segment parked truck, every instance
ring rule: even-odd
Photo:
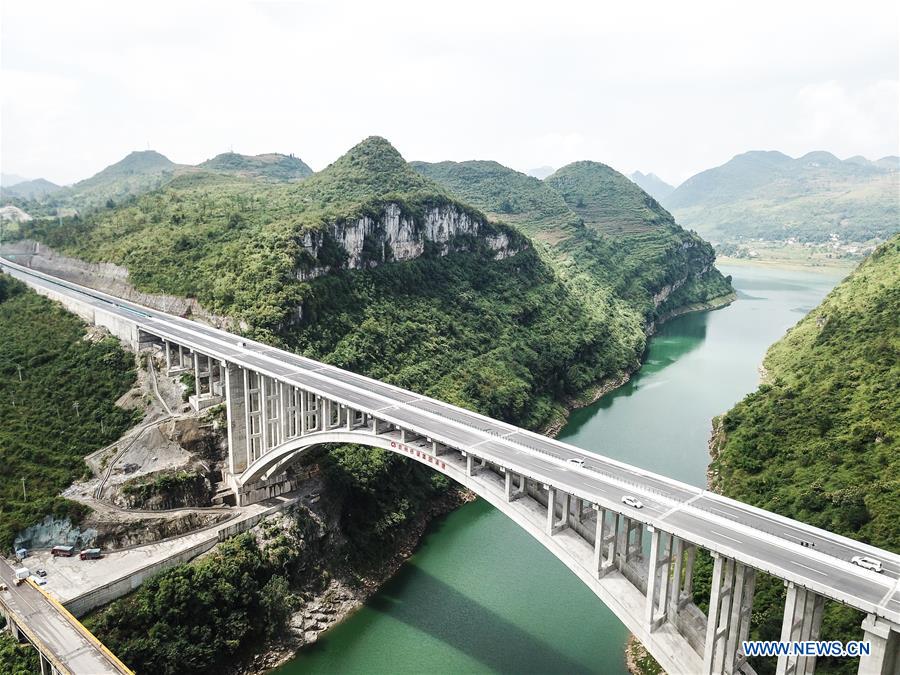
[[[72,557],[76,549],[72,546],[58,545],[51,548],[51,553],[53,557]]]
[[[15,576],[15,582],[16,586],[20,586],[25,580],[29,578],[30,574],[30,570],[25,567],[20,568],[16,568],[14,572]]]
[[[81,560],[90,560],[97,559],[101,558],[101,549],[97,548],[93,548],[89,549],[85,549],[81,551],[79,556]]]

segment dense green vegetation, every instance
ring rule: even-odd
[[[39,656],[36,650],[27,643],[21,644],[16,642],[8,632],[2,631],[0,635],[0,673],[7,675],[34,675],[40,672]],[[4,623],[0,618],[0,623]]]
[[[900,387],[900,336],[897,331],[897,318],[900,314],[900,235],[883,245],[768,352],[765,360],[766,382],[720,419],[720,433],[711,468],[715,473],[714,486],[726,495],[888,550],[900,551],[900,409],[895,400]],[[780,632],[783,589],[770,579],[758,586],[755,615],[763,639],[777,639]],[[861,616],[835,603],[827,603],[822,635],[829,639],[859,639]],[[855,664],[845,659],[822,662],[826,672],[855,673]]]
[[[679,221],[714,239],[730,242],[753,238],[781,241],[794,238],[802,242],[827,242],[834,233],[844,242],[884,241],[900,229],[900,205],[896,199],[900,183],[900,161],[896,157],[870,162],[860,157],[842,161],[827,152],[812,152],[795,160],[779,152],[749,152],[735,157],[724,165],[700,173],[687,180],[663,200]]]
[[[233,665],[236,657],[259,641],[282,631],[297,602],[289,587],[290,582],[301,583],[309,571],[297,566],[297,552],[303,549],[305,529],[313,525],[298,517],[289,532],[277,531],[265,548],[259,546],[250,534],[242,534],[221,544],[213,553],[190,565],[180,565],[154,576],[133,593],[89,617],[85,623],[116,655],[137,672],[176,675],[182,673],[218,673]]]
[[[301,160],[293,156],[274,153],[250,156],[229,152],[218,155],[200,164],[201,168],[220,173],[234,174],[247,177],[264,178],[281,181],[297,181],[309,176],[314,172]]]
[[[117,340],[108,337],[97,342],[86,341],[84,323],[52,302],[32,292],[19,282],[0,273],[0,452],[4,465],[0,478],[0,546],[9,549],[17,532],[38,522],[47,514],[77,519],[83,515],[83,507],[57,495],[88,470],[82,457],[119,437],[135,420],[134,414],[116,407],[114,403],[132,384],[135,376],[133,358],[121,349]]]
[[[553,275],[532,249],[501,261],[493,261],[486,253],[422,258],[404,264],[327,277],[315,282],[315,302],[308,302],[303,323],[285,339],[289,345],[313,357],[500,418],[535,428],[561,413],[560,403],[601,380],[634,366],[639,354],[634,351],[626,335],[612,333],[612,327],[597,319]]]
[[[324,170],[299,182],[282,183],[198,170],[179,174],[163,187],[118,206],[64,219],[61,226],[47,221],[26,224],[21,232],[68,254],[94,261],[111,261],[128,267],[131,281],[142,290],[196,297],[208,309],[244,322],[248,334],[341,366],[536,429],[560,418],[564,403],[601,381],[637,367],[646,343],[645,326],[678,304],[701,301],[729,292],[730,285],[712,268],[712,249],[697,237],[680,229],[666,212],[627,179],[598,163],[557,173],[565,191],[488,162],[464,168],[485,171],[477,182],[447,164],[448,176],[413,170],[383,138],[368,138]],[[113,604],[95,620],[99,635],[132,666],[150,672],[173,672],[176,663],[184,670],[209,673],[262,636],[257,630],[264,603],[257,591],[278,577],[298,589],[303,580],[274,572],[263,553],[243,544],[232,565],[221,554],[165,573],[128,598]],[[396,552],[398,539],[447,486],[446,480],[396,454],[344,446],[319,457],[332,499],[337,499],[347,564],[360,573]],[[432,244],[416,260],[346,270],[347,253],[330,233],[338,225],[367,215],[377,222],[391,203],[422,229],[427,208],[447,208],[478,221],[480,235],[458,237],[445,256]],[[498,260],[483,234],[506,236],[511,256]],[[239,576],[251,589],[247,599],[234,598],[230,585]],[[200,595],[196,608],[187,605],[185,587]],[[301,280],[310,269],[328,269],[328,275]],[[368,262],[387,263],[392,256],[374,252]],[[314,260],[308,243],[314,238],[322,243]],[[668,302],[653,296],[678,286]],[[603,207],[600,192],[618,191]],[[206,629],[199,619],[206,613],[214,617]],[[489,222],[477,208],[505,222]]]
[[[289,319],[312,289],[297,279],[297,271],[317,264],[339,267],[343,261],[340,246],[323,247],[319,260],[314,260],[303,250],[303,235],[321,231],[329,224],[368,215],[378,217],[388,203],[398,203],[408,215],[420,217],[427,206],[452,205],[463,211],[472,211],[446,195],[441,189],[409,169],[398,153],[383,138],[367,139],[317,175],[298,183],[280,184],[201,172],[180,175],[160,190],[145,195],[118,209],[96,211],[82,217],[64,220],[62,228],[52,221],[38,221],[22,226],[20,236],[37,238],[53,247],[87,260],[116,262],[129,268],[131,281],[142,290],[195,297],[210,310],[247,322],[259,337],[272,337]]]
[[[714,255],[710,246],[695,235],[680,228],[666,211],[630,180],[605,165],[594,162],[580,162],[564,167],[543,181],[524,175],[494,162],[471,162],[413,163],[415,168],[492,216],[509,223],[539,243],[549,265],[594,315],[628,340],[639,354],[644,346],[643,325],[675,307],[672,302],[657,307],[653,299],[666,285],[684,283],[677,301],[690,304],[726,294],[732,289],[712,266]]]

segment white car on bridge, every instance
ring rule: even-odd
[[[866,569],[879,573],[883,573],[883,565],[881,561],[870,557],[862,556],[855,556],[850,559],[852,563]]]
[[[643,503],[635,497],[630,495],[626,495],[621,498],[621,502],[627,505],[636,509],[643,508]]]

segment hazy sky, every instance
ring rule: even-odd
[[[795,156],[816,149],[875,158],[898,153],[898,5],[897,0],[709,2],[447,1],[379,2],[113,2],[2,0],[0,168],[5,172],[69,183],[90,175],[135,149],[156,149],[176,162],[197,163],[228,149],[243,153],[292,152],[319,170],[367,135],[385,135],[408,160],[494,159],[520,170],[584,159],[600,160],[628,173],[639,168],[675,183],[748,149],[778,149]]]

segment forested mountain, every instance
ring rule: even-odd
[[[600,319],[628,332],[641,323],[650,321],[680,307],[728,294],[730,287],[713,266],[713,249],[700,238],[681,229],[659,204],[622,174],[597,162],[580,162],[563,167],[542,182],[494,162],[474,161],[470,162],[414,163],[415,168],[496,218],[509,223],[545,247],[556,271],[577,294],[590,298],[588,304]]]
[[[40,199],[48,195],[61,189],[61,187],[51,182],[41,178],[32,180],[28,180],[15,183],[10,186],[4,185],[0,191],[0,199],[23,199],[27,200]]]
[[[144,291],[196,297],[206,309],[232,319],[236,330],[328,362],[534,429],[560,422],[571,400],[590,395],[601,382],[616,380],[638,366],[652,324],[665,314],[730,292],[730,285],[713,267],[712,247],[676,226],[669,215],[628,179],[597,163],[560,170],[553,186],[493,163],[410,166],[384,138],[367,138],[325,169],[301,181],[280,182],[198,169],[179,171],[164,185],[117,205],[66,218],[25,223],[18,235],[39,240],[59,251],[91,262],[108,261],[127,267],[130,281]],[[349,446],[330,450],[322,460],[332,497],[341,500],[342,556],[371,565],[395,555],[404,529],[445,490],[448,482],[392,453]],[[251,630],[186,639],[210,621],[208,612],[195,613],[193,603],[156,604],[153,581],[147,590],[112,604],[94,624],[101,637],[136,668],[160,673],[189,653],[195,672],[212,672],[259,637]],[[266,625],[259,608],[219,597],[202,571],[231,579],[236,572],[228,556],[213,556],[196,565],[178,567],[158,578],[160,584],[188,582],[200,607],[216,605],[220,624]],[[172,635],[171,649],[148,648],[147,634]],[[232,546],[242,547],[252,567],[260,551],[246,537]],[[276,579],[269,566],[256,566],[260,586]],[[242,594],[252,605],[261,593]]]
[[[900,204],[897,197],[900,186],[900,167],[896,157],[886,157],[874,163],[861,157],[853,157],[843,161],[828,152],[812,152],[796,159],[779,152],[754,151],[739,155],[723,165],[700,173],[687,180],[662,201],[680,223],[716,240],[725,241],[753,238],[782,241],[793,238],[802,242],[825,242],[835,236],[842,242],[883,241],[900,229]]]
[[[22,233],[84,260],[114,262],[128,267],[131,281],[141,290],[195,297],[209,310],[242,322],[248,332],[321,358],[534,427],[558,418],[563,401],[636,367],[646,342],[645,327],[667,311],[729,293],[729,285],[712,266],[713,250],[699,238],[678,228],[664,210],[630,181],[600,164],[583,167],[585,174],[557,171],[555,182],[570,184],[563,192],[497,164],[485,163],[483,180],[439,183],[412,168],[385,139],[370,137],[325,169],[301,182],[279,183],[198,171],[182,174],[130,204],[64,220],[62,227],[45,221],[24,225]],[[548,245],[549,259],[531,248],[529,237]],[[492,222],[468,201],[507,221],[508,226]],[[602,200],[603,189],[617,190],[614,199]]]
[[[285,155],[278,153],[273,153],[251,156],[228,152],[219,155],[200,164],[198,167],[212,171],[248,177],[265,178],[282,181],[302,180],[313,173],[309,166],[299,159],[291,155]]]
[[[635,171],[628,177],[639,186],[658,201],[662,201],[670,195],[675,189],[675,187],[667,183],[653,173],[645,174],[639,171]]]
[[[230,152],[221,154],[196,166],[175,163],[156,151],[133,151],[123,159],[105,168],[93,176],[65,188],[42,179],[23,182],[0,189],[0,199],[4,204],[10,203],[37,217],[54,217],[111,208],[164,186],[177,177],[202,173],[211,173],[272,181],[296,181],[308,177],[313,171],[301,160],[293,156],[276,153],[248,156]]]
[[[896,399],[900,386],[900,337],[896,328],[900,311],[900,234],[878,248],[815,309],[770,348],[764,362],[766,382],[718,420],[713,443],[712,486],[723,494],[891,551],[900,550],[900,412]],[[767,639],[778,639],[781,622],[781,583],[760,585],[754,613],[761,617],[759,632]],[[835,603],[828,603],[825,618],[829,639],[858,639],[861,617]],[[828,672],[856,672],[846,659],[829,663]]]

